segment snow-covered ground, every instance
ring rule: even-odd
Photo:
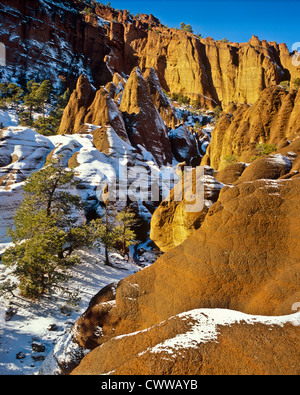
[[[72,269],[72,279],[64,285],[76,296],[75,301],[70,300],[67,294],[63,294],[58,290],[51,295],[47,295],[35,303],[19,295],[18,291],[14,291],[15,297],[9,294],[0,298],[0,375],[36,375],[44,360],[65,333],[68,333],[77,319],[86,309],[92,297],[108,284],[119,281],[124,278],[141,269],[132,260],[128,262],[118,254],[111,254],[112,267],[104,265],[104,258],[102,253],[97,251],[81,250],[79,254],[82,260],[81,264]],[[11,270],[0,264],[0,284],[11,277]],[[11,315],[10,319],[6,321]]]
[[[0,154],[1,169],[0,176],[5,180],[0,187],[0,254],[6,248],[10,241],[6,234],[7,226],[12,226],[14,213],[22,201],[22,186],[26,178],[33,172],[43,167],[49,154],[62,157],[66,167],[72,156],[76,165],[76,175],[80,182],[78,193],[84,201],[88,201],[97,207],[99,196],[105,183],[112,179],[114,175],[118,176],[121,169],[129,163],[142,166],[162,177],[166,173],[176,173],[170,168],[159,169],[155,163],[148,161],[140,155],[130,146],[119,138],[112,129],[108,129],[111,145],[110,155],[103,154],[94,147],[91,134],[54,136],[48,137],[42,136],[30,129],[13,125],[18,120],[6,110],[2,118],[8,128],[1,131]],[[23,298],[14,290],[15,297],[9,294],[0,298],[0,374],[36,374],[44,359],[52,350],[56,343],[86,309],[92,297],[108,284],[115,282],[142,268],[131,261],[129,264],[119,255],[115,254],[112,260],[115,267],[108,267],[103,264],[102,256],[94,252],[82,251],[83,263],[73,269],[73,276],[67,285],[74,293],[78,292],[78,305],[70,302],[67,294],[57,292],[36,302]],[[131,257],[140,258],[141,265],[146,266],[156,261],[156,254],[147,243],[143,243],[137,254],[132,250]],[[11,278],[11,270],[0,264],[0,284]],[[140,216],[150,220],[152,214],[139,202]]]
[[[19,119],[17,114],[15,110],[14,109],[10,109],[8,110],[0,110],[0,124],[2,127],[13,126],[17,126],[19,123]]]

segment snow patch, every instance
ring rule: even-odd
[[[277,316],[277,317],[250,315],[236,311],[223,309],[198,309],[185,313],[179,314],[177,318],[185,319],[193,322],[189,331],[183,334],[180,334],[157,345],[151,349],[151,353],[157,353],[166,352],[171,355],[175,354],[179,350],[189,348],[197,348],[202,343],[217,341],[219,332],[218,330],[218,326],[228,326],[242,322],[252,325],[254,324],[275,325],[282,326],[289,323],[295,326],[300,326],[300,312],[286,316]]]

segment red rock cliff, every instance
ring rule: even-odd
[[[44,78],[49,77],[55,82],[66,81],[74,87],[78,76],[83,73],[89,76],[90,80],[99,86],[111,81],[114,72],[129,75],[134,67],[138,66],[144,74],[147,69],[154,68],[164,89],[173,93],[180,93],[199,100],[203,106],[215,107],[219,103],[226,107],[230,102],[253,104],[258,98],[260,91],[283,80],[292,80],[300,75],[300,68],[293,65],[291,56],[285,44],[269,43],[254,36],[246,43],[239,44],[215,41],[211,38],[201,39],[190,33],[164,27],[156,17],[143,15],[136,19],[126,11],[117,11],[109,7],[99,5],[87,13],[84,9],[84,4],[74,0],[66,1],[62,3],[55,0],[3,0],[0,5],[0,40],[7,46],[7,66],[1,78],[17,77],[21,78]]]

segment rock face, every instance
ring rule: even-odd
[[[82,75],[77,80],[76,89],[72,93],[63,114],[59,130],[59,134],[72,134],[78,132],[85,119],[87,110],[92,103],[95,95],[95,90],[86,76]]]
[[[299,112],[300,92],[292,90],[289,92],[278,86],[274,86],[264,90],[261,94],[260,97],[253,106],[241,105],[232,114],[228,113],[223,116],[218,123],[213,133],[211,142],[203,159],[202,163],[209,165],[216,170],[220,170],[226,168],[226,157],[234,156],[238,161],[250,162],[252,157],[256,155],[256,147],[258,143],[275,144],[278,148],[283,144],[298,138],[300,130],[299,121]]]
[[[149,328],[173,316],[190,310],[202,308],[221,308],[240,311],[249,314],[274,316],[291,314],[293,304],[300,299],[299,283],[297,277],[299,270],[299,244],[296,239],[299,232],[299,200],[300,178],[286,180],[259,180],[240,184],[233,187],[224,187],[221,191],[218,201],[211,206],[201,227],[181,245],[166,253],[151,266],[121,281],[116,288],[116,304],[111,303],[108,313],[101,313],[101,335],[96,340],[100,346],[109,338]],[[75,326],[73,332],[74,341],[85,347],[86,341],[86,332],[99,333],[99,327],[89,319],[85,319],[88,315],[88,310],[81,320]]]
[[[159,79],[153,67],[145,71],[144,76],[146,81],[153,101],[161,116],[165,122],[168,127],[174,129],[176,125],[180,122],[180,120],[174,108],[166,94],[162,90]]]
[[[112,86],[108,87],[102,87],[96,91],[85,76],[81,76],[78,80],[76,89],[73,91],[68,104],[64,111],[59,131],[60,135],[66,133],[71,134],[85,132],[83,125],[94,125],[100,127],[112,127],[119,137],[125,142],[140,150],[150,152],[158,165],[164,165],[172,163],[172,153],[166,125],[155,105],[153,101],[146,82],[140,70],[136,67],[132,72],[130,77],[125,85],[122,89],[122,99],[119,107],[113,98],[116,91]],[[168,103],[170,111],[175,111],[173,107]],[[189,152],[190,156],[195,154],[195,148],[194,152]],[[161,89],[159,85],[156,85],[157,89]],[[112,88],[110,92],[107,90]]]
[[[89,81],[87,77],[83,75],[79,77],[76,88],[73,92],[70,98],[67,106],[64,111],[59,130],[59,134],[74,134],[80,132],[83,124],[90,124],[99,126],[111,126],[124,141],[129,142],[123,118],[118,107],[105,87],[102,86],[99,90],[96,91]]]
[[[299,313],[292,318],[278,317],[268,317],[252,316],[232,311],[203,309],[192,311],[177,315],[150,328],[146,331],[142,331],[112,339],[88,354],[71,375],[101,375],[105,374],[122,375],[265,375],[287,374],[298,375],[300,360],[297,341],[300,331]]]
[[[192,99],[199,100],[202,106],[213,108],[220,103],[225,107],[232,102],[253,104],[258,98],[261,91],[266,88],[285,80],[292,80],[300,76],[300,67],[293,65],[292,58],[285,44],[269,43],[254,36],[248,43],[226,43],[215,41],[211,38],[201,39],[190,33],[164,27],[156,17],[144,15],[133,17],[126,11],[117,11],[107,6],[97,5],[92,15],[84,12],[85,4],[74,0],[61,2],[56,0],[36,0],[32,1],[4,0],[0,5],[1,23],[1,40],[7,48],[7,67],[3,78],[16,77],[29,79],[39,75],[42,79],[50,78],[57,87],[67,83],[73,88],[80,74],[86,74],[97,87],[110,82],[115,72],[128,76],[135,66],[139,66],[142,72],[154,68],[162,86],[168,92],[185,94]]]
[[[193,135],[189,130],[186,124],[180,124],[174,129],[169,132],[169,137],[171,145],[172,152],[175,159],[179,162],[186,162],[189,166],[192,159],[196,160],[199,156],[199,161],[198,166],[201,163],[200,154],[198,147],[198,143],[196,139]]]
[[[178,182],[174,189],[172,190],[170,195],[163,201],[154,213],[151,220],[151,228],[150,237],[161,251],[165,252],[179,245],[195,232],[194,231],[200,228],[211,205],[216,202],[223,184],[219,183],[215,178],[209,175],[204,175],[205,171],[197,171],[196,169],[183,176],[182,182]],[[192,204],[199,204],[199,209],[193,210]],[[200,202],[196,203],[195,195]]]
[[[172,155],[169,138],[168,138],[166,126],[153,102],[145,80],[139,68],[135,68],[132,72],[124,90],[120,107],[120,111],[124,114],[127,131],[129,139],[135,147],[141,146],[146,149],[148,148],[153,155],[158,164],[172,164]]]
[[[104,61],[105,57],[110,51],[106,45],[109,40],[106,36],[106,27],[109,23],[94,17],[81,13],[85,7],[84,3],[68,0],[63,2],[56,0],[32,0],[28,1],[12,0],[3,0],[0,6],[0,13],[1,41],[6,45],[7,66],[3,77],[9,79],[12,75],[21,81],[25,80],[35,79],[37,75],[42,79],[50,78],[56,88],[60,88],[66,84],[73,88],[80,74],[85,73],[98,84],[104,84],[110,80],[111,74]],[[97,74],[91,70],[97,70]]]
[[[204,39],[198,39],[192,34],[163,29],[159,33],[153,32],[149,33],[146,47],[136,47],[140,59],[140,68],[155,67],[164,89],[168,89],[172,92],[181,92],[192,98],[200,100],[201,104],[215,107],[218,102],[225,106],[233,101],[237,103],[254,103],[262,90],[283,80],[289,79],[289,68],[295,73],[300,73],[290,62],[291,57],[285,62],[286,70],[280,63],[280,52],[277,44],[259,40],[256,36],[250,39],[248,43],[239,44],[235,43],[223,43],[217,42],[210,38]]]

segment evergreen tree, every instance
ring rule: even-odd
[[[36,89],[35,94],[38,106],[42,108],[43,118],[45,121],[45,106],[48,101],[49,103],[50,98],[51,88],[51,84],[49,80],[44,80],[39,86],[37,90]]]
[[[79,262],[78,257],[71,256],[75,248],[83,245],[91,246],[93,242],[93,235],[89,236],[89,228],[87,224],[81,225],[76,225],[76,221],[73,216],[75,210],[81,210],[83,206],[79,197],[70,193],[70,189],[76,185],[73,171],[69,169],[63,169],[58,160],[53,160],[43,169],[31,175],[24,186],[24,199],[19,209],[14,216],[14,228],[9,228],[8,233],[14,245],[5,251],[2,259],[4,264],[15,266],[14,272],[20,283],[19,285],[23,295],[36,298],[68,278],[68,268]]]
[[[128,248],[136,242],[136,235],[133,229],[134,225],[136,225],[137,221],[134,213],[130,209],[126,209],[118,214],[117,213],[116,220],[118,224],[113,231],[115,232],[117,241],[121,244],[121,251],[124,256],[128,253]]]
[[[103,217],[95,220],[91,221],[91,226],[93,226],[93,232],[95,235],[96,245],[100,250],[103,244],[105,252],[105,264],[109,266],[111,265],[109,257],[109,252],[115,247],[116,243],[116,235],[114,232],[114,224],[112,218],[113,218],[112,213],[112,209],[108,200],[104,200],[105,209],[105,213]]]
[[[36,93],[40,85],[33,80],[30,80],[27,84],[27,93],[24,98],[24,104],[28,109],[29,115],[29,119],[32,123],[33,118],[32,115],[33,111],[37,109],[38,107],[38,99]]]
[[[100,248],[104,245],[105,255],[105,261],[106,265],[111,265],[109,257],[109,252],[114,249],[119,249],[124,256],[128,253],[128,247],[136,243],[136,235],[132,228],[137,222],[135,218],[135,214],[128,209],[126,209],[116,215],[109,201],[105,201],[105,215],[101,218],[95,220],[91,223],[94,228],[95,240],[97,240],[96,245]]]
[[[23,89],[18,85],[14,83],[0,83],[0,103],[3,108],[4,108],[8,105],[12,105],[14,107],[18,107],[21,102],[22,102],[24,93]]]
[[[186,24],[182,22],[180,25],[180,28],[181,30],[186,32],[193,33],[193,30],[190,24],[187,24],[186,26]]]

